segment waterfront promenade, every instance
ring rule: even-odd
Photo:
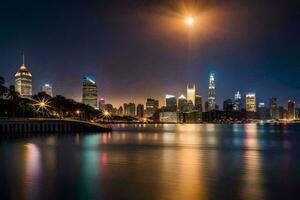
[[[11,118],[5,119],[0,119],[0,134],[8,134],[12,133],[16,134],[37,133],[72,133],[95,132],[109,132],[112,130],[110,126],[93,123],[85,121],[74,120],[70,119],[54,119],[32,118],[17,118],[19,119]]]

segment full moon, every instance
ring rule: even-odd
[[[190,16],[186,18],[186,24],[190,26],[193,25],[194,21],[194,18]]]

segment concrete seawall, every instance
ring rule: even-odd
[[[48,119],[4,119],[0,121],[0,134],[13,133],[30,133],[34,134],[37,133],[74,133],[95,132],[108,132],[112,131],[111,127],[94,123],[84,122],[86,121],[70,120]]]

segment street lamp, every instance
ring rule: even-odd
[[[78,114],[78,118],[80,118],[80,115],[81,111],[80,110],[76,110],[75,112],[77,116]]]
[[[110,119],[111,113],[107,110],[103,110],[102,114],[105,120],[106,119],[108,122],[109,117]]]
[[[48,110],[49,106],[50,108],[49,101],[47,99],[43,98],[44,99],[39,100],[41,99],[37,100],[33,100],[35,101],[35,104],[33,104],[36,108],[37,106],[36,110],[37,112],[41,110],[43,114],[43,118],[45,113],[45,112],[43,111]]]

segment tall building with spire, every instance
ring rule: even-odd
[[[19,67],[19,69],[15,75],[15,91],[19,93],[21,97],[30,98],[32,95],[32,74],[29,72],[28,67],[25,63],[25,57],[23,53],[23,62]]]
[[[187,87],[187,100],[188,104],[190,102],[192,102],[193,106],[195,105],[195,99],[196,91],[195,84],[191,86],[188,84]]]
[[[210,74],[209,80],[208,95],[208,110],[212,110],[216,109],[216,99],[215,95],[216,97],[215,84],[214,75],[212,74]]]

